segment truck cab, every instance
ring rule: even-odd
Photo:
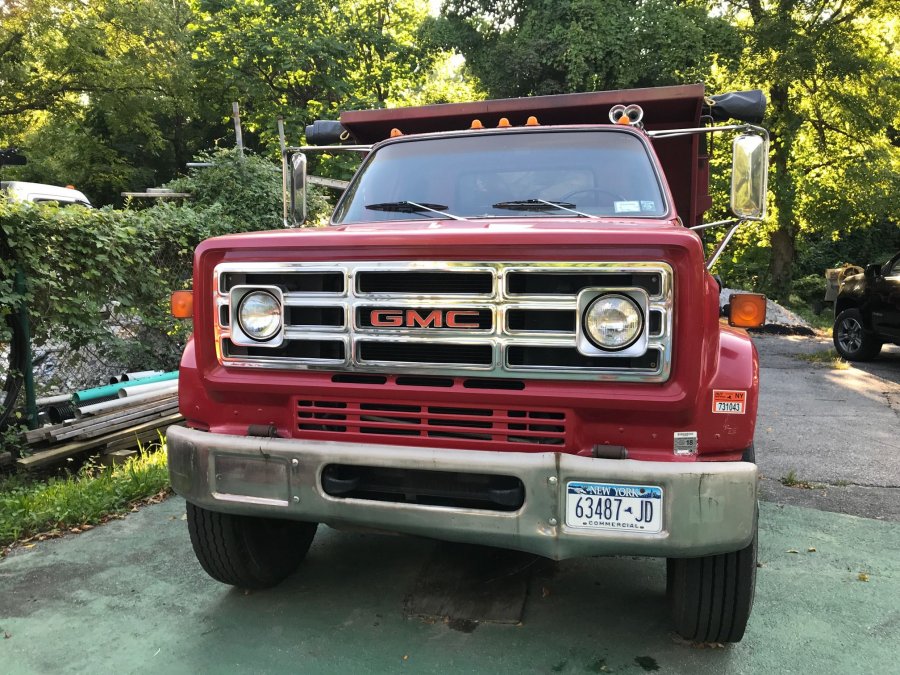
[[[727,323],[720,318],[719,289],[709,269],[739,224],[764,217],[767,135],[748,120],[762,117],[756,96],[709,100],[700,85],[687,86],[345,113],[336,123],[308,127],[306,139],[321,138],[365,157],[325,228],[241,234],[209,240],[196,249],[192,314],[195,330],[180,367],[180,407],[188,425],[168,432],[169,467],[174,489],[187,500],[191,540],[200,563],[216,580],[244,587],[271,587],[293,572],[305,555],[319,523],[377,529],[527,551],[558,560],[583,555],[647,555],[667,558],[669,594],[676,628],[688,639],[719,642],[740,640],[752,606],[756,570],[757,480],[753,442],[758,396],[758,360],[744,327],[764,319],[759,296],[733,296]],[[734,132],[733,220],[702,224],[702,213],[710,206],[706,134],[716,127]],[[305,147],[285,153],[287,216],[304,217],[305,153],[323,148]],[[723,243],[708,257],[698,231],[718,224],[730,227]],[[740,125],[709,126],[722,117],[741,115]]]

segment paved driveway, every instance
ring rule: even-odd
[[[900,368],[898,355],[870,367],[839,371],[798,361],[792,354],[828,346],[794,338],[761,337],[763,396],[757,447],[767,501],[761,505],[760,566],[756,605],[744,642],[725,648],[698,648],[673,636],[665,609],[665,564],[657,559],[593,558],[555,563],[520,554],[497,556],[496,551],[444,544],[417,538],[339,532],[323,527],[299,572],[277,589],[249,594],[215,583],[203,573],[190,550],[182,500],[177,497],[86,533],[18,550],[0,563],[0,670],[4,673],[151,673],[308,672],[313,673],[450,672],[783,673],[896,673],[896,649],[900,641],[900,530],[897,500],[897,413],[891,406]],[[421,594],[436,589],[459,600],[447,611],[452,621],[431,614]],[[793,469],[800,479],[830,484],[824,489],[785,488],[775,480]],[[881,517],[867,518],[784,504],[789,501]],[[460,566],[479,572],[475,583],[461,583]],[[475,622],[487,605],[497,623]]]
[[[821,352],[832,347],[830,339],[792,336],[758,336],[755,340],[760,353],[761,375],[761,396],[756,438],[757,460],[763,475],[762,494],[765,499],[875,518],[900,519],[900,347],[886,346],[880,360],[841,369],[800,360],[796,355]],[[784,487],[779,481],[792,472],[799,481],[819,486],[814,489]]]
[[[425,539],[341,533],[323,527],[299,572],[278,589],[247,594],[211,581],[199,568],[190,549],[182,500],[173,499],[76,537],[44,543],[0,561],[0,636],[0,662],[5,673],[270,673],[511,673],[658,672],[667,673],[885,673],[895,669],[900,633],[900,524],[764,503],[761,512],[761,566],[754,614],[743,642],[727,648],[700,649],[682,642],[671,633],[665,607],[665,564],[655,559],[595,558],[549,563],[522,555],[520,567],[506,568],[523,579],[521,624],[473,624],[458,616],[453,623],[407,615],[409,596],[421,588],[421,578],[448,549]],[[508,595],[510,587],[503,577],[486,577],[479,593]],[[471,552],[488,560],[489,553]]]

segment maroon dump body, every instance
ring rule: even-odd
[[[417,107],[343,112],[340,121],[359,143],[376,143],[389,137],[392,129],[396,128],[406,135],[465,129],[477,118],[487,128],[496,127],[501,118],[507,118],[513,127],[524,126],[529,116],[535,116],[541,125],[609,124],[609,109],[615,105],[639,104],[644,110],[644,125],[648,131],[699,127],[704,103],[704,86],[700,84],[679,86],[559,95],[434,105]],[[712,205],[709,193],[709,164],[702,136],[696,135],[655,140],[654,146],[672,192],[677,210],[686,226],[700,224],[703,213]]]

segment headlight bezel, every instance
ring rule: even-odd
[[[587,356],[630,357],[639,357],[646,353],[649,343],[649,297],[645,289],[628,287],[618,288],[592,288],[584,289],[579,293],[577,307],[577,323],[576,327],[577,345],[579,352]],[[618,297],[632,303],[639,315],[640,325],[635,338],[624,346],[618,347],[603,347],[590,333],[587,327],[587,313],[595,303],[605,297]]]
[[[239,346],[276,348],[282,346],[284,341],[285,321],[285,310],[283,294],[280,288],[276,286],[237,286],[231,289],[230,297],[231,319],[231,342]],[[258,293],[269,295],[274,299],[278,307],[278,328],[270,336],[262,338],[255,336],[246,330],[242,316],[242,309],[246,300]]]

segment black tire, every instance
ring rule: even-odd
[[[742,461],[748,462],[756,465],[755,445],[752,443],[744,452],[742,456]]]
[[[836,318],[833,328],[833,342],[836,350],[840,356],[849,361],[867,361],[873,359],[880,353],[883,343],[871,332],[866,329],[861,312],[855,308],[843,310]]]
[[[316,532],[317,524],[269,518],[259,518],[214,512],[187,502],[187,519],[191,542],[196,556],[204,570],[213,578],[223,583],[247,589],[263,589],[275,586],[295,571],[306,555]]]
[[[713,643],[736,642],[742,640],[752,608],[755,592],[757,561],[757,525],[754,525],[754,535],[750,545],[736,552],[688,559],[667,559],[667,592],[670,608],[677,632],[687,640]]]

